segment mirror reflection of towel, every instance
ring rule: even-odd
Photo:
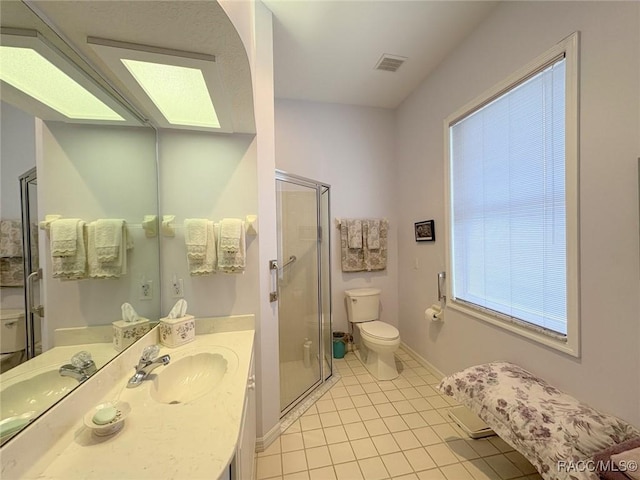
[[[115,261],[119,257],[122,240],[124,220],[120,219],[98,219],[95,223],[95,249],[98,261],[102,263]]]
[[[87,228],[87,246],[88,274],[90,278],[118,278],[127,273],[127,249],[133,248],[133,244],[129,237],[127,229],[124,224],[120,227],[122,231],[121,235],[122,237],[118,250],[118,254],[114,260],[104,262],[99,260],[96,248],[96,222],[91,222]]]
[[[239,251],[241,247],[241,238],[244,228],[244,223],[241,219],[235,218],[224,218],[220,223],[220,227],[219,244],[218,248],[222,251],[231,253],[235,253]]]
[[[75,255],[59,256],[52,256],[52,277],[70,280],[85,278],[87,271],[87,255],[85,245],[85,222],[81,220],[76,220],[76,243],[74,247],[75,251]],[[62,220],[56,220],[52,225]]]
[[[215,273],[216,263],[216,244],[214,224],[213,221],[205,220],[205,237],[204,254],[202,257],[198,258],[189,255],[189,247],[187,247],[187,258],[190,275],[194,276],[199,275],[209,275]]]
[[[22,225],[20,220],[0,220],[0,257],[4,258],[23,257],[22,240]]]
[[[219,227],[221,231],[220,235],[220,239],[218,246],[217,258],[218,264],[218,271],[226,273],[243,273],[246,265],[246,257],[245,232],[244,223],[242,220],[238,220],[240,223],[240,227],[239,238],[237,243],[238,247],[238,251],[231,251],[226,249],[222,242],[222,221]]]
[[[50,223],[50,245],[52,257],[63,257],[76,255],[78,242],[78,225],[81,220],[77,218],[70,219],[57,219]]]
[[[185,242],[187,250],[187,255],[190,260],[205,260],[208,238],[208,220],[200,218],[192,218],[184,220],[184,230]]]

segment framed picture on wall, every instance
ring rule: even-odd
[[[434,220],[426,220],[428,221],[415,222],[415,236],[416,242],[429,241],[435,241],[435,235]]]

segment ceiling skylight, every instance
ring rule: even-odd
[[[230,98],[222,81],[215,55],[208,53],[191,52],[88,36],[87,42],[113,73],[123,84],[152,124],[160,128],[179,129],[220,133],[232,133],[234,129],[232,112],[230,106]]]
[[[2,45],[0,49],[0,79],[60,113],[69,119],[82,120],[95,120],[124,121],[124,118],[109,107],[35,50],[28,48],[17,47]]]
[[[220,124],[201,69],[165,64],[148,62],[122,58],[122,62],[170,124],[175,125],[220,128]]]

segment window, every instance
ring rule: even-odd
[[[474,101],[446,121],[447,145],[449,260],[451,306],[477,317],[578,356],[577,245],[577,37],[575,33],[522,70]]]

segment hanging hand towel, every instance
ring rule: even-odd
[[[348,247],[354,249],[360,249],[363,247],[362,240],[362,221],[358,219],[347,219]]]
[[[98,219],[95,223],[95,251],[98,261],[102,263],[115,261],[118,257],[121,249],[124,220],[120,219]]]
[[[75,254],[64,256],[52,256],[52,277],[71,280],[86,278],[87,266],[87,256],[85,242],[85,222],[81,220],[76,219],[76,231],[75,235],[76,241],[74,248]],[[55,223],[62,220],[57,220]]]
[[[76,255],[76,249],[78,241],[77,235],[78,231],[77,227],[80,219],[75,218],[71,219],[60,219],[53,221],[50,225],[50,244],[52,257],[63,257]]]
[[[246,265],[246,257],[245,253],[246,249],[245,242],[245,236],[244,221],[237,219],[240,223],[240,228],[238,245],[239,247],[237,251],[233,252],[222,248],[222,242],[218,241],[218,250],[217,254],[218,258],[218,270],[225,273],[243,273]],[[222,232],[222,225],[223,221],[219,227]],[[219,238],[221,238],[222,233],[220,233]]]
[[[380,248],[380,219],[368,219],[367,222],[367,248],[370,250],[376,250]]]
[[[130,243],[128,239],[128,232],[126,226],[122,224],[121,240],[117,257],[113,261],[107,262],[101,262],[98,258],[96,247],[96,226],[97,222],[91,222],[87,228],[87,244],[88,276],[91,278],[118,278],[127,273],[127,247]]]
[[[187,251],[187,255],[189,259],[198,259],[203,260],[206,254],[208,231],[207,232],[208,222],[206,219],[185,219],[184,226],[184,234]]]
[[[235,218],[225,218],[220,222],[219,249],[220,250],[231,253],[234,253],[239,251],[241,247],[241,236],[244,237],[244,223],[241,219]]]
[[[379,234],[380,248],[378,249],[363,248],[364,262],[364,269],[368,271],[377,271],[386,269],[387,261],[387,249],[388,227],[388,220],[381,220]],[[368,246],[368,223],[363,229],[364,239],[365,242]]]
[[[190,275],[194,276],[201,275],[209,275],[215,273],[216,261],[216,253],[215,230],[213,221],[206,221],[206,239],[205,254],[203,258],[197,259],[188,257],[188,263]]]
[[[341,264],[343,272],[358,272],[364,270],[364,256],[363,249],[351,249],[348,245],[348,229],[347,224],[344,220],[340,225],[340,238]]]
[[[0,220],[0,257],[5,258],[23,257],[22,238],[22,228],[20,220]]]

